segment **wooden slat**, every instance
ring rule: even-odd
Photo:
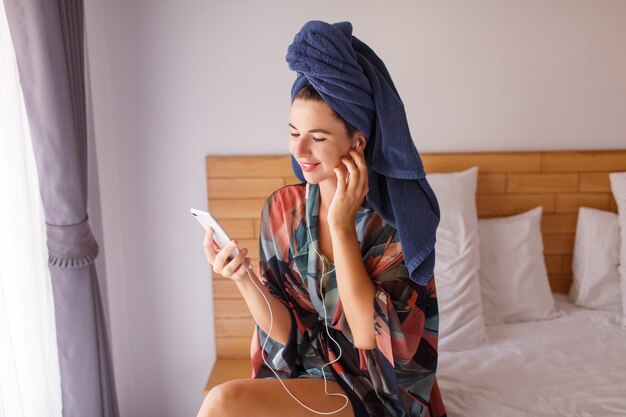
[[[542,232],[544,235],[549,234],[572,234],[575,232],[577,221],[577,214],[555,214],[545,213],[547,214],[542,214],[541,225]]]
[[[254,220],[250,219],[219,219],[220,224],[227,232],[231,238],[236,239],[252,239],[258,236],[254,230]]]
[[[216,337],[216,349],[218,358],[249,358],[251,339],[250,335],[249,337],[240,337],[232,338]]]
[[[557,293],[568,294],[571,285],[572,279],[571,274],[549,274],[549,280],[550,286],[552,291]]]
[[[580,186],[579,191],[584,192],[600,192],[609,193],[611,192],[609,176],[607,172],[602,172],[598,173],[594,172],[588,173],[580,173]]]
[[[578,189],[578,173],[560,174],[507,174],[507,192],[512,193],[551,193],[576,192]]]
[[[548,273],[563,273],[563,255],[544,255],[546,267]]]
[[[626,171],[626,150],[618,150],[616,151],[589,151],[567,152],[544,152],[542,156],[542,172],[591,172]]]
[[[224,277],[217,273],[213,273],[213,299],[233,299],[238,300],[243,298],[237,286],[233,280]],[[258,260],[252,259],[251,261],[254,268],[253,269],[254,274],[259,275],[259,271]]]
[[[520,152],[518,153],[457,153],[435,154],[422,154],[422,160],[427,173],[460,171],[467,169],[473,166],[478,166],[480,173],[499,173],[522,172],[539,172],[541,167],[541,153],[537,152]]]
[[[215,318],[250,318],[251,316],[250,312],[243,298],[239,298],[237,299],[215,299],[214,302]]]
[[[226,179],[220,178],[210,178],[207,180],[208,188],[208,195],[209,199],[219,198],[223,199],[234,198],[267,198],[270,194],[284,185],[283,177],[277,178],[230,178]]]
[[[291,175],[283,178],[284,184],[285,185],[298,184],[302,182],[294,175]]]
[[[563,262],[562,269],[563,273],[568,274],[572,274],[572,260],[573,256],[570,252],[569,254],[564,254],[563,257]]]
[[[244,176],[252,178],[273,177],[289,177],[293,175],[290,158],[289,156],[279,155],[281,156],[232,156],[210,157],[206,157],[206,172],[208,178],[240,178]]]
[[[544,235],[543,238],[544,250],[544,254],[568,254],[572,253],[574,241],[574,235],[572,234],[570,235]]]
[[[251,337],[254,330],[254,320],[251,318],[217,318],[215,321],[215,332],[221,337]]]
[[[506,190],[506,174],[479,174],[477,180],[477,194],[503,194]]]
[[[224,382],[236,379],[251,378],[252,366],[249,358],[239,359],[230,359],[218,358],[215,363],[209,379],[208,380],[204,390],[204,395],[206,396],[212,388]]]
[[[256,218],[260,215],[265,199],[211,199],[208,206],[210,211],[218,220],[229,219],[251,219]]]
[[[220,277],[220,279],[216,279],[218,274],[213,274],[213,295],[214,299],[238,299],[242,298],[241,294],[236,285],[234,281]]]
[[[609,210],[609,194],[584,194],[580,193],[578,194],[558,194],[556,197],[556,213],[578,213],[579,207],[588,207],[603,210]]]
[[[515,195],[500,194],[496,195],[476,195],[477,208],[479,215],[495,214],[496,215],[509,215],[523,212],[539,206],[543,206],[543,213],[550,213],[555,211],[555,200],[553,195],[547,194],[521,194]]]

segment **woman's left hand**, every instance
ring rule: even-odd
[[[337,179],[337,188],[332,201],[329,207],[327,215],[329,225],[336,227],[343,227],[347,226],[354,227],[354,221],[356,214],[368,192],[368,180],[367,167],[363,153],[355,150],[351,149],[348,156],[342,157],[341,161],[343,165],[334,169]]]

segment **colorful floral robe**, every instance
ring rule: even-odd
[[[333,265],[318,249],[319,184],[300,184],[286,186],[273,193],[266,201],[262,211],[260,231],[260,278],[274,296],[286,304],[291,315],[292,329],[286,346],[269,337],[265,353],[267,361],[281,378],[322,378],[322,365],[339,357],[337,345],[328,338],[324,324],[324,309],[319,289],[320,279],[324,270],[323,290],[329,333],[341,345],[341,356],[338,362],[324,368],[327,378],[337,381],[345,389],[355,406],[354,398],[366,411],[360,413],[371,417],[394,416],[419,416],[440,417],[446,415],[435,376],[437,364],[438,312],[434,277],[425,285],[419,285],[410,280],[404,261],[398,231],[387,223],[365,202],[356,214],[355,226],[365,266],[376,288],[375,301],[375,330],[377,347],[373,349],[359,349],[354,346],[351,332],[342,309]],[[251,351],[254,378],[275,378],[274,374],[264,363],[261,350],[267,336],[257,324],[253,337]]]

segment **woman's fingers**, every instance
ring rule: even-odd
[[[214,231],[210,226],[206,231],[204,239],[203,245],[207,259],[209,263],[213,264],[216,255],[219,250],[219,247],[216,248],[216,244],[213,239]]]
[[[360,174],[358,169],[353,158],[342,158],[342,162],[346,165],[349,173],[349,177],[347,187],[347,192],[351,195],[355,195],[357,191],[357,186],[359,183]]]
[[[234,250],[236,245],[236,241],[231,241],[231,243],[225,247],[220,250],[217,254],[215,258],[214,267],[214,271],[223,275],[222,271],[228,260]]]
[[[208,261],[213,267],[213,271],[227,278],[238,280],[242,277],[251,266],[251,260],[247,256],[248,252],[247,248],[242,248],[236,255],[231,258],[237,246],[237,242],[234,240],[224,248],[220,248],[213,239],[214,231],[209,227],[206,232],[203,244]]]
[[[232,259],[226,265],[222,271],[222,275],[228,278],[237,280],[242,278],[247,268],[250,263],[250,258],[247,257],[248,253],[248,249],[244,248]]]
[[[248,251],[246,248],[242,248],[237,255],[224,266],[222,273],[225,277],[234,278],[233,275],[238,273],[245,272],[246,264],[246,259],[249,265],[249,260],[247,257]]]
[[[345,190],[347,186],[346,181],[346,173],[343,167],[335,167],[334,171],[337,177],[337,187],[336,194],[339,193],[343,193]]]
[[[367,166],[363,154],[355,150],[350,150],[351,159],[347,158],[342,158],[342,161],[346,166],[349,172],[349,178],[347,191],[350,195],[359,197],[360,198],[365,196],[368,190],[367,175]]]
[[[359,180],[357,185],[357,189],[363,191],[363,195],[367,194],[368,190],[368,184],[367,167],[363,153],[355,151],[356,150],[351,150],[350,153],[359,172]]]
[[[231,258],[228,258],[233,255],[236,247],[237,247],[237,242],[233,240],[228,246],[218,252],[214,266],[214,272],[231,279],[238,280],[242,278],[251,264],[251,260],[247,257],[248,253],[247,248],[241,248],[236,255]]]

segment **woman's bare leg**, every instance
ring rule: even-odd
[[[205,398],[197,417],[237,417],[241,416],[270,417],[286,416],[291,417],[311,417],[320,415],[306,409],[292,398],[285,390],[277,379],[237,379],[219,385],[213,388]],[[345,397],[326,394],[324,390],[324,380],[319,378],[282,379],[293,395],[310,408],[323,412],[332,412],[342,407],[346,401]],[[339,412],[331,415],[337,417],[355,417],[349,400],[347,406]],[[346,394],[337,382],[328,379],[328,392]]]

